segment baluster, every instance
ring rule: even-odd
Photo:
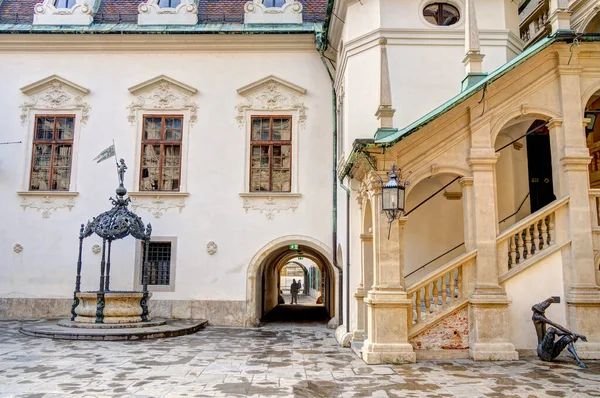
[[[517,253],[515,241],[515,237],[514,236],[510,236],[509,238],[510,242],[510,262],[509,269],[511,268],[517,264]]]
[[[555,225],[554,221],[555,213],[553,213],[548,216],[548,244],[549,246],[554,244],[555,242]]]
[[[437,311],[439,307],[439,296],[438,281],[440,280],[435,280],[433,283],[433,311]]]
[[[517,245],[517,261],[518,263],[522,263],[524,261],[525,257],[525,246],[523,236],[523,231],[519,231],[516,237]]]
[[[450,304],[452,304],[455,300],[455,283],[454,272],[452,271],[451,270],[448,274],[450,279],[449,284],[450,282]]]
[[[543,250],[545,245],[543,240],[542,233],[542,224],[541,219],[540,221],[536,221],[534,225],[535,225],[537,232],[536,230],[535,236],[537,244],[537,250],[538,252]]]
[[[548,245],[549,241],[549,237],[547,225],[546,223],[547,217],[545,217],[540,221],[541,223],[541,238],[544,250]]]
[[[463,270],[463,266],[462,265],[457,268],[457,278],[458,294],[458,298],[462,298],[463,297],[462,286],[462,280],[463,276],[462,274]]]
[[[532,244],[531,229],[529,225],[525,230],[525,247],[526,257],[524,258],[528,258],[532,256]]]
[[[413,294],[414,293],[409,293],[408,296],[409,301],[410,299],[409,310],[409,314],[407,318],[407,325],[409,329],[412,327],[414,321],[413,317],[414,317],[413,311],[414,313]]]
[[[446,305],[447,295],[446,287],[447,288],[445,275],[440,279],[442,279],[442,283],[441,287],[442,291],[442,307],[443,309]]]
[[[425,287],[425,305],[426,313],[427,315],[431,313],[430,306],[431,308],[431,302],[430,287],[430,283],[428,283]]]
[[[416,319],[416,323],[419,323],[421,320],[421,312],[422,308],[421,299],[421,289],[419,288],[415,293],[416,298],[415,299]]]

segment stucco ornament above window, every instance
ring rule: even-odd
[[[244,20],[245,24],[302,24],[302,14],[303,6],[299,1],[293,0],[253,0],[247,2],[244,7],[245,13]]]
[[[90,25],[93,21],[93,15],[99,6],[101,0],[42,0],[44,1],[35,5],[34,10],[33,25]]]
[[[307,109],[300,98],[306,94],[306,89],[303,88],[272,75],[252,83],[237,90],[239,95],[244,97],[244,101],[236,106],[237,115],[235,120],[240,128],[244,126],[246,121],[246,112],[255,110],[262,111],[285,110],[298,111],[298,123],[300,127],[305,127],[307,116]]]
[[[197,121],[197,112],[198,104],[189,98],[199,93],[197,89],[161,74],[154,78],[129,88],[130,93],[138,97],[127,108],[129,111],[128,120],[133,126],[137,120],[138,110],[188,110],[190,115],[189,120],[191,126]]]
[[[149,0],[138,5],[139,16],[138,14],[138,25],[196,25],[198,21],[198,0]]]
[[[29,98],[20,105],[21,112],[20,117],[22,126],[26,124],[31,110],[36,110],[40,111],[47,110],[81,110],[81,117],[80,121],[82,125],[86,124],[88,119],[91,106],[82,99],[90,92],[90,90],[56,75],[52,75],[48,77],[21,88],[21,92]]]

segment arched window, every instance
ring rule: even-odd
[[[460,14],[458,9],[454,6],[450,4],[446,3],[434,3],[424,7],[423,14],[425,18],[429,23],[440,26],[449,26],[457,23],[460,18]]]
[[[181,0],[159,0],[158,4],[160,8],[176,8],[181,2]]]
[[[268,8],[278,7],[282,7],[285,3],[285,0],[263,0],[263,5]]]
[[[54,3],[54,7],[57,8],[71,8],[76,4],[76,0],[56,0]]]

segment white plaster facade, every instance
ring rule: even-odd
[[[69,298],[73,289],[79,225],[108,208],[116,187],[115,166],[110,160],[97,164],[91,160],[114,140],[118,157],[126,159],[129,169],[124,183],[134,200],[132,206],[145,221],[152,223],[156,236],[177,238],[176,280],[172,292],[155,292],[152,300],[176,302],[189,307],[194,302],[234,303],[232,309],[218,308],[213,323],[244,324],[247,272],[251,260],[261,247],[282,236],[306,236],[319,243],[323,252],[330,245],[331,224],[324,221],[331,217],[331,174],[322,171],[331,169],[331,111],[329,79],[314,48],[313,36],[245,37],[223,36],[217,38],[200,35],[189,39],[191,50],[174,55],[170,49],[177,38],[170,36],[148,40],[106,35],[91,44],[85,36],[72,36],[62,51],[50,55],[42,48],[58,36],[37,36],[42,52],[21,53],[23,36],[15,36],[12,44],[1,52],[3,73],[20,70],[14,79],[0,79],[2,91],[15,93],[0,100],[4,113],[2,140],[23,142],[2,153],[2,216],[6,227],[0,228],[3,251],[11,253],[0,269],[0,298]],[[293,117],[293,188],[291,193],[248,193],[248,123],[238,123],[240,104],[247,105],[248,95],[270,95],[272,88],[295,99],[291,102],[255,103],[243,109],[244,118],[257,114],[266,115],[285,114]],[[32,148],[33,118],[35,114],[58,114],[75,112],[77,124],[70,191],[27,193]],[[152,114],[182,114],[184,118],[181,191],[177,192],[138,192],[141,116]],[[126,240],[113,245],[112,289],[129,290],[135,287],[135,242]],[[89,249],[100,240],[91,237],[84,252],[83,284],[87,290],[97,286],[99,257]],[[38,67],[39,56],[54,58],[42,71]],[[212,255],[204,248],[212,240],[219,249]],[[67,93],[64,98],[51,91],[60,88]],[[223,320],[233,308],[235,319]],[[16,243],[22,246],[22,252],[12,251]],[[215,39],[224,50],[214,51]],[[188,65],[199,65],[192,74]],[[106,43],[115,50],[106,52]],[[26,87],[37,80],[34,88]]]

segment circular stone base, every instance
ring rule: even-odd
[[[26,335],[31,336],[67,340],[117,341],[128,340],[136,340],[160,338],[175,337],[194,333],[205,327],[209,322],[206,320],[165,320],[164,324],[157,326],[128,328],[96,328],[70,327],[60,326],[55,322],[50,321],[20,328],[20,332]],[[72,322],[69,320],[61,320],[64,321]]]
[[[132,328],[139,328],[159,326],[167,324],[165,319],[154,319],[146,322],[130,323],[112,324],[108,324],[84,323],[74,322],[69,319],[62,319],[57,322],[58,326],[73,328],[88,329],[109,329]]]

